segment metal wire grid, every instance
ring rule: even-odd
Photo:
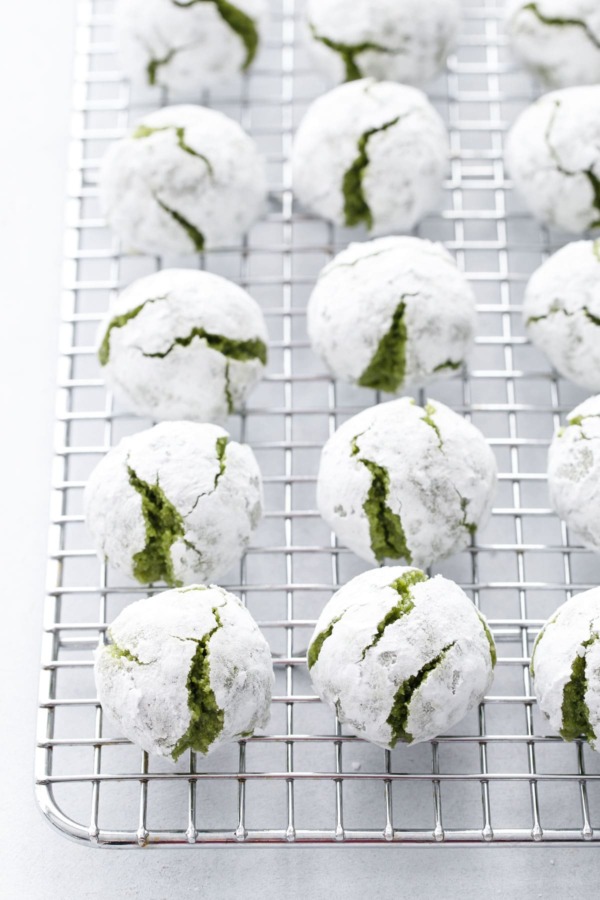
[[[530,647],[544,619],[567,597],[600,581],[598,561],[570,541],[567,530],[549,511],[545,482],[545,453],[553,430],[582,395],[555,375],[523,336],[519,304],[526,277],[562,239],[536,227],[513,195],[503,167],[503,136],[515,113],[535,95],[534,85],[510,61],[503,32],[501,0],[466,0],[459,48],[429,94],[449,125],[453,155],[441,213],[428,217],[416,233],[445,242],[473,283],[479,299],[479,335],[470,373],[434,387],[433,396],[465,414],[487,434],[499,460],[500,486],[491,523],[474,546],[437,569],[458,581],[488,616],[500,651],[492,694],[452,732],[428,744],[385,752],[349,736],[312,693],[303,658],[316,617],[333,590],[365,567],[334,541],[315,511],[315,475],[321,444],[343,419],[379,399],[374,393],[332,382],[310,352],[305,332],[304,303],[320,267],[357,234],[316,220],[294,204],[288,159],[293,131],[307,103],[325,89],[306,58],[301,39],[301,2],[274,3],[268,36],[254,72],[227,92],[185,99],[210,104],[239,119],[267,154],[271,186],[270,213],[251,231],[243,245],[185,260],[124,258],[97,211],[96,173],[103,150],[143,110],[176,100],[155,89],[135,95],[116,69],[111,25],[114,0],[80,0],[68,199],[64,298],[51,518],[49,587],[45,613],[36,777],[38,801],[49,821],[70,837],[104,846],[346,843],[447,844],[596,842],[600,837],[600,763],[587,746],[547,736],[533,698],[528,670]],[[91,654],[109,623],[127,603],[146,592],[97,562],[87,540],[81,510],[82,487],[95,462],[122,436],[150,425],[121,412],[105,392],[92,348],[96,325],[113,294],[137,276],[174,263],[207,268],[235,279],[252,293],[267,314],[272,339],[270,370],[244,414],[231,419],[231,434],[252,444],[264,474],[268,512],[249,553],[225,583],[242,597],[269,639],[275,659],[276,686],[271,723],[265,733],[204,759],[191,754],[174,766],[151,759],[113,732],[95,697]]]

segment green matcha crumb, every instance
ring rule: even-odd
[[[358,385],[392,393],[396,392],[404,382],[406,366],[406,345],[408,337],[408,332],[404,317],[406,308],[405,298],[418,296],[418,294],[404,294],[394,312],[389,330],[383,336],[379,342],[377,349],[368,366],[358,380]]]
[[[265,365],[267,361],[267,348],[264,342],[259,339],[237,340],[209,332],[201,327],[194,327],[187,336],[175,338],[166,350],[152,353],[142,353],[147,358],[164,358],[170,354],[176,346],[188,347],[195,338],[204,340],[209,347],[229,358],[244,362],[257,359]]]
[[[427,678],[443,661],[448,652],[452,649],[456,642],[452,642],[441,650],[435,658],[424,665],[415,675],[411,676],[400,684],[396,692],[390,713],[386,721],[390,726],[392,733],[390,744],[393,749],[400,739],[407,743],[412,743],[413,735],[407,731],[407,725],[410,709],[410,704],[414,694]]]
[[[566,683],[563,691],[562,714],[563,726],[560,731],[561,736],[568,742],[582,736],[588,741],[594,741],[596,736],[589,719],[589,709],[585,701],[585,695],[588,684],[586,676],[587,663],[586,650],[599,638],[600,634],[594,633],[590,638],[582,643],[583,653],[576,655],[572,665],[570,680]]]
[[[110,342],[112,330],[123,327],[143,310],[145,305],[168,299],[168,294],[160,297],[148,299],[131,310],[115,317],[110,321],[108,325],[98,351],[98,358],[101,365],[104,366],[108,363],[110,356]]]
[[[156,201],[162,209],[174,219],[184,230],[193,244],[196,252],[203,252],[205,240],[203,234],[191,223],[187,220],[177,211],[166,205],[158,196],[154,195]]]
[[[241,39],[246,49],[246,56],[243,66],[243,70],[247,70],[256,56],[259,44],[259,36],[255,21],[249,16],[231,3],[226,0],[170,0],[174,5],[181,8],[190,7],[200,2],[213,2],[219,14],[223,20]]]
[[[210,683],[210,640],[222,625],[217,607],[212,609],[217,625],[201,639],[192,639],[197,645],[191,664],[186,684],[188,693],[188,706],[191,716],[187,730],[174,747],[171,755],[175,761],[188,749],[205,753],[222,732],[224,723],[224,711],[218,705],[213,688]]]
[[[351,166],[345,173],[343,177],[342,188],[344,199],[344,206],[345,222],[348,227],[364,222],[369,230],[373,227],[373,221],[372,214],[363,193],[363,175],[369,163],[367,148],[369,139],[375,134],[386,130],[395,125],[399,121],[400,115],[392,120],[380,126],[368,130],[359,138],[357,146],[358,154]]]
[[[353,45],[346,44],[318,34],[313,24],[309,22],[309,27],[311,31],[313,38],[339,54],[345,67],[345,82],[361,79],[363,75],[355,58],[359,54],[371,50],[391,54],[396,51],[373,42],[368,41]]]
[[[425,415],[420,419],[435,431],[438,441],[439,447],[443,449],[443,441],[439,427],[433,418],[433,416],[437,410],[435,406],[429,402],[424,406]]]
[[[132,136],[133,139],[141,139],[149,137],[156,133],[168,131],[174,131],[176,135],[178,147],[185,152],[202,160],[206,165],[210,174],[213,175],[213,170],[212,165],[207,157],[194,149],[185,140],[185,128],[180,126],[170,125],[159,127],[152,127],[142,124],[135,130]]]
[[[370,644],[365,647],[362,654],[362,659],[364,659],[367,652],[379,642],[383,635],[387,627],[409,613],[414,607],[414,603],[411,596],[410,588],[414,585],[424,582],[428,580],[428,576],[419,570],[413,570],[400,577],[390,584],[391,588],[397,591],[400,596],[399,600],[387,613],[377,626],[374,636]]]
[[[119,647],[116,643],[112,643],[108,645],[108,653],[115,658],[120,659],[125,659],[138,665],[146,665],[137,656],[132,653],[128,649]]]
[[[325,641],[331,636],[335,624],[341,619],[342,615],[334,617],[326,628],[315,637],[308,648],[307,663],[309,670],[312,668],[317,661]]]
[[[585,21],[573,18],[564,18],[545,15],[540,11],[537,3],[532,2],[525,5],[521,8],[520,12],[530,11],[535,15],[542,24],[558,27],[564,27],[569,26],[582,28],[590,40],[596,47],[600,49],[600,41],[589,27]]]
[[[413,557],[407,545],[406,538],[400,517],[390,509],[386,502],[389,494],[390,480],[388,470],[370,460],[361,458],[359,460],[369,471],[371,475],[371,484],[363,508],[369,522],[371,549],[377,561],[381,563],[385,558],[396,559],[403,559],[410,563]],[[352,440],[351,451],[353,456],[359,454],[360,450],[357,444],[358,436]]]
[[[154,486],[140,479],[128,464],[129,483],[141,497],[143,515],[145,526],[145,548],[133,556],[133,573],[138,582],[146,584],[162,580],[171,586],[182,586],[175,578],[170,550],[174,543],[186,534],[182,516],[168,499],[159,485],[158,480]]]
[[[480,620],[485,633],[485,635],[489,645],[492,668],[496,667],[497,659],[497,653],[495,643],[490,629],[483,615],[476,609],[477,614]]]

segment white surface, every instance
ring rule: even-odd
[[[4,288],[0,311],[2,386],[0,402],[5,438],[0,452],[4,477],[0,521],[3,568],[3,622],[0,658],[0,715],[6,739],[1,743],[0,842],[2,853],[0,896],[4,900],[84,900],[109,897],[157,900],[184,897],[276,897],[289,885],[288,897],[327,898],[335,891],[349,898],[370,896],[376,879],[380,894],[416,899],[442,893],[443,897],[564,898],[577,892],[597,894],[598,849],[451,849],[404,850],[399,848],[306,850],[98,851],[73,845],[47,828],[35,807],[32,788],[33,750],[49,490],[63,206],[74,0],[33,0],[0,6],[0,33],[4,39],[0,61],[0,93],[5,124],[0,149],[0,222]]]

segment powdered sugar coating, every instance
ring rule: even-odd
[[[217,703],[224,714],[223,729],[206,751],[210,754],[219,746],[265,726],[269,718],[273,676],[272,661],[268,645],[250,614],[235,596],[215,585],[208,587],[197,586],[157,594],[128,605],[108,628],[108,637],[113,646],[100,646],[95,653],[95,677],[99,698],[104,710],[118,725],[123,735],[150,753],[169,758],[190,724],[191,716],[186,683],[198,642],[215,630],[208,643],[209,681]]]
[[[120,62],[123,70],[133,78],[189,95],[205,88],[216,86],[242,72],[253,61],[242,38],[221,15],[216,2],[175,2],[171,0],[121,0],[116,6],[116,20]],[[267,21],[265,0],[235,0],[235,7],[251,19],[259,38]]]
[[[370,461],[385,470],[389,477],[389,491],[384,503],[394,515],[400,518],[410,556],[394,557],[424,568],[468,546],[474,530],[483,527],[489,518],[496,484],[496,466],[493,454],[482,434],[475,427],[441,403],[431,400],[425,410],[409,398],[402,398],[366,409],[343,424],[326,443],[322,452],[317,485],[317,502],[320,513],[342,543],[371,564],[391,558],[388,554],[378,559],[373,549],[370,525],[364,506],[373,483],[372,473],[362,460]]]
[[[544,95],[526,109],[519,117],[509,133],[506,148],[506,160],[515,185],[522,194],[531,212],[543,223],[576,233],[600,226],[600,85],[567,88]]]
[[[184,105],[164,107],[143,117],[132,128],[128,135],[111,146],[104,159],[100,177],[100,201],[108,222],[118,235],[126,252],[191,254],[202,249],[236,243],[262,212],[266,195],[265,163],[255,143],[238,124],[220,112],[199,106]]]
[[[308,304],[308,332],[314,350],[324,361],[335,376],[354,383],[359,382],[373,359],[381,340],[388,334],[400,302],[405,307],[402,318],[407,334],[403,350],[405,357],[404,380],[397,390],[413,385],[425,385],[438,377],[451,375],[464,361],[473,341],[476,319],[474,294],[468,283],[442,245],[412,237],[386,237],[363,243],[354,243],[335,257],[321,272]]]
[[[426,5],[418,0],[353,0],[352,4],[344,0],[309,0],[306,12],[309,50],[315,62],[326,75],[338,82],[347,80],[350,73],[355,78],[367,76],[414,85],[425,84],[439,71],[454,40],[460,16],[460,4],[455,0],[432,0]],[[342,54],[330,46],[331,42],[346,48],[363,47],[359,51],[351,53],[353,74],[348,72]]]
[[[241,556],[262,515],[262,481],[257,462],[249,446],[228,440],[222,461],[219,457],[217,441],[229,436],[220,426],[187,422],[165,422],[124,439],[107,453],[91,474],[85,493],[85,518],[97,551],[122,573],[135,578],[134,556],[146,548],[147,538],[140,494],[131,483],[130,469],[141,480],[151,486],[158,485],[184,522],[184,533],[173,542],[169,552],[175,583],[188,584],[196,581],[207,582],[225,573]]]
[[[543,627],[537,640],[532,657],[535,693],[540,708],[553,732],[560,733],[565,725],[563,707],[565,687],[572,678],[573,663],[578,657],[585,660],[585,683],[581,698],[587,708],[587,719],[594,735],[600,735],[600,626],[600,588],[594,588],[571,598],[562,605]],[[589,741],[592,749],[598,749],[595,738]]]
[[[533,343],[546,353],[557,370],[565,377],[591,391],[600,391],[600,240],[575,242],[567,245],[552,256],[532,275],[525,293],[523,314],[528,333]]]
[[[241,287],[214,274],[191,269],[161,271],[136,281],[125,290],[111,307],[99,330],[100,355],[108,353],[102,372],[108,384],[131,410],[138,414],[160,419],[182,419],[223,424],[229,412],[242,406],[249,392],[262,375],[264,364],[255,353],[254,342],[260,342],[265,348],[269,338],[260,306]],[[224,353],[214,345],[220,336],[247,349],[238,359],[234,357],[235,347]],[[131,315],[124,324],[114,327],[116,318]],[[199,329],[211,336],[212,346],[202,335],[193,336]]]
[[[551,502],[556,513],[565,520],[574,537],[590,549],[600,552],[600,396],[594,396],[583,402],[567,416],[567,424],[555,434],[550,447],[548,465],[548,483]]]
[[[334,708],[340,720],[355,734],[386,748],[393,746],[393,731],[388,721],[399,687],[419,674],[425,665],[443,656],[409,696],[406,729],[414,743],[430,740],[454,726],[487,692],[493,678],[493,664],[490,644],[483,624],[484,620],[458,585],[440,576],[412,585],[409,590],[414,608],[385,624],[382,633],[377,630],[401,599],[392,582],[415,570],[405,567],[384,567],[358,575],[337,592],[326,606],[318,620],[312,641],[334,623],[329,635],[323,642],[316,661],[310,670],[313,685],[320,698]]]
[[[558,88],[600,83],[600,7],[596,0],[538,0],[534,3],[524,0],[509,0],[506,23],[513,49],[523,62],[539,76],[548,87]]]
[[[343,187],[344,176],[359,156],[359,141],[369,130],[378,129],[368,140],[368,163],[362,173],[362,191],[372,217],[371,232],[409,231],[437,202],[449,154],[448,140],[444,124],[423,93],[412,87],[367,78],[341,85],[313,102],[301,122],[295,137],[292,158],[294,190],[299,200],[318,214],[340,225],[346,224]]]

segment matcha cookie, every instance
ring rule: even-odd
[[[419,0],[320,0],[308,0],[306,18],[311,56],[323,73],[337,82],[356,80],[368,75],[379,79],[417,85],[427,82],[440,70],[453,43],[460,16],[459,0],[430,0],[426,5]]]
[[[569,741],[582,737],[588,741],[593,750],[598,750],[597,741],[600,731],[600,588],[594,588],[573,597],[561,606],[543,627],[535,643],[531,663],[531,672],[534,677],[535,692],[539,706],[552,731]]]
[[[321,614],[308,649],[308,664],[313,685],[318,696],[334,709],[339,719],[351,732],[384,748],[394,748],[398,742],[417,743],[432,739],[456,725],[472,707],[481,701],[491,684],[496,657],[495,645],[486,621],[459,586],[439,575],[431,579],[416,568],[385,567],[366,572],[354,578],[334,595]]]
[[[386,237],[363,243],[354,243],[335,257],[321,272],[308,304],[308,330],[313,349],[325,362],[335,377],[367,387],[393,393],[409,386],[423,386],[438,377],[449,377],[461,368],[474,339],[475,321],[475,297],[468,283],[442,245],[412,237]]]
[[[107,630],[108,644],[97,649],[95,656],[95,674],[98,696],[104,710],[118,725],[123,735],[147,752],[176,760],[188,749],[207,755],[224,743],[248,736],[268,723],[273,680],[272,662],[268,644],[250,614],[236,597],[219,587],[195,585],[184,589],[167,591],[138,601],[126,607]]]
[[[431,400],[423,409],[410,398],[403,398],[366,409],[345,422],[326,443],[322,453],[317,486],[317,504],[322,516],[336,534],[341,543],[372,564],[386,560],[401,560],[423,568],[467,547],[476,531],[486,523],[490,513],[496,482],[496,466],[493,453],[477,428],[439,402]]]
[[[507,29],[513,49],[519,58],[550,88],[557,88],[600,83],[600,6],[596,0],[518,0],[511,0],[507,12]]]
[[[190,96],[201,90],[217,86],[250,68],[258,52],[267,12],[265,0],[124,0],[120,0],[116,5],[116,21],[121,65],[125,73],[134,79],[139,80]]]
[[[544,95],[521,114],[509,133],[506,148],[506,161],[515,186],[523,196],[529,209],[543,224],[560,228],[572,233],[581,233],[588,229],[600,227],[600,85],[568,88]]]
[[[228,414],[241,407],[251,389],[261,376],[267,360],[267,330],[260,307],[242,288],[216,275],[192,269],[161,271],[136,281],[121,294],[106,316],[100,328],[98,355],[106,381],[129,409],[138,414],[158,419],[181,419],[222,423]]]
[[[546,261],[532,276],[525,292],[523,315],[528,334],[534,344],[544,351],[560,374],[582,387],[593,392],[600,391],[600,240],[576,242],[566,245]]]
[[[207,582],[224,574],[240,559],[262,514],[262,488],[260,470],[250,447],[231,440],[225,430],[215,425],[186,422],[164,422],[150,429],[125,438],[107,453],[91,474],[85,493],[85,518],[98,553],[119,571],[143,584],[162,581],[173,587],[197,581]]]
[[[583,402],[567,416],[567,424],[556,433],[550,446],[548,469],[548,483],[551,502],[555,511],[567,524],[573,536],[585,546],[600,554],[600,396],[594,396]]]
[[[408,231],[437,203],[450,153],[444,124],[423,93],[412,87],[367,78],[342,85],[313,101],[301,122],[294,141],[292,160],[294,190],[299,201],[315,213],[340,225],[362,225],[375,234],[392,231]]]
[[[259,216],[265,203],[266,191],[265,165],[254,142],[236,122],[217,111],[198,106],[188,105],[165,107],[146,116],[137,122],[125,137],[112,145],[106,154],[100,174],[100,200],[108,222],[120,238],[125,252],[189,254],[198,253],[207,248],[238,243],[243,235]]]

